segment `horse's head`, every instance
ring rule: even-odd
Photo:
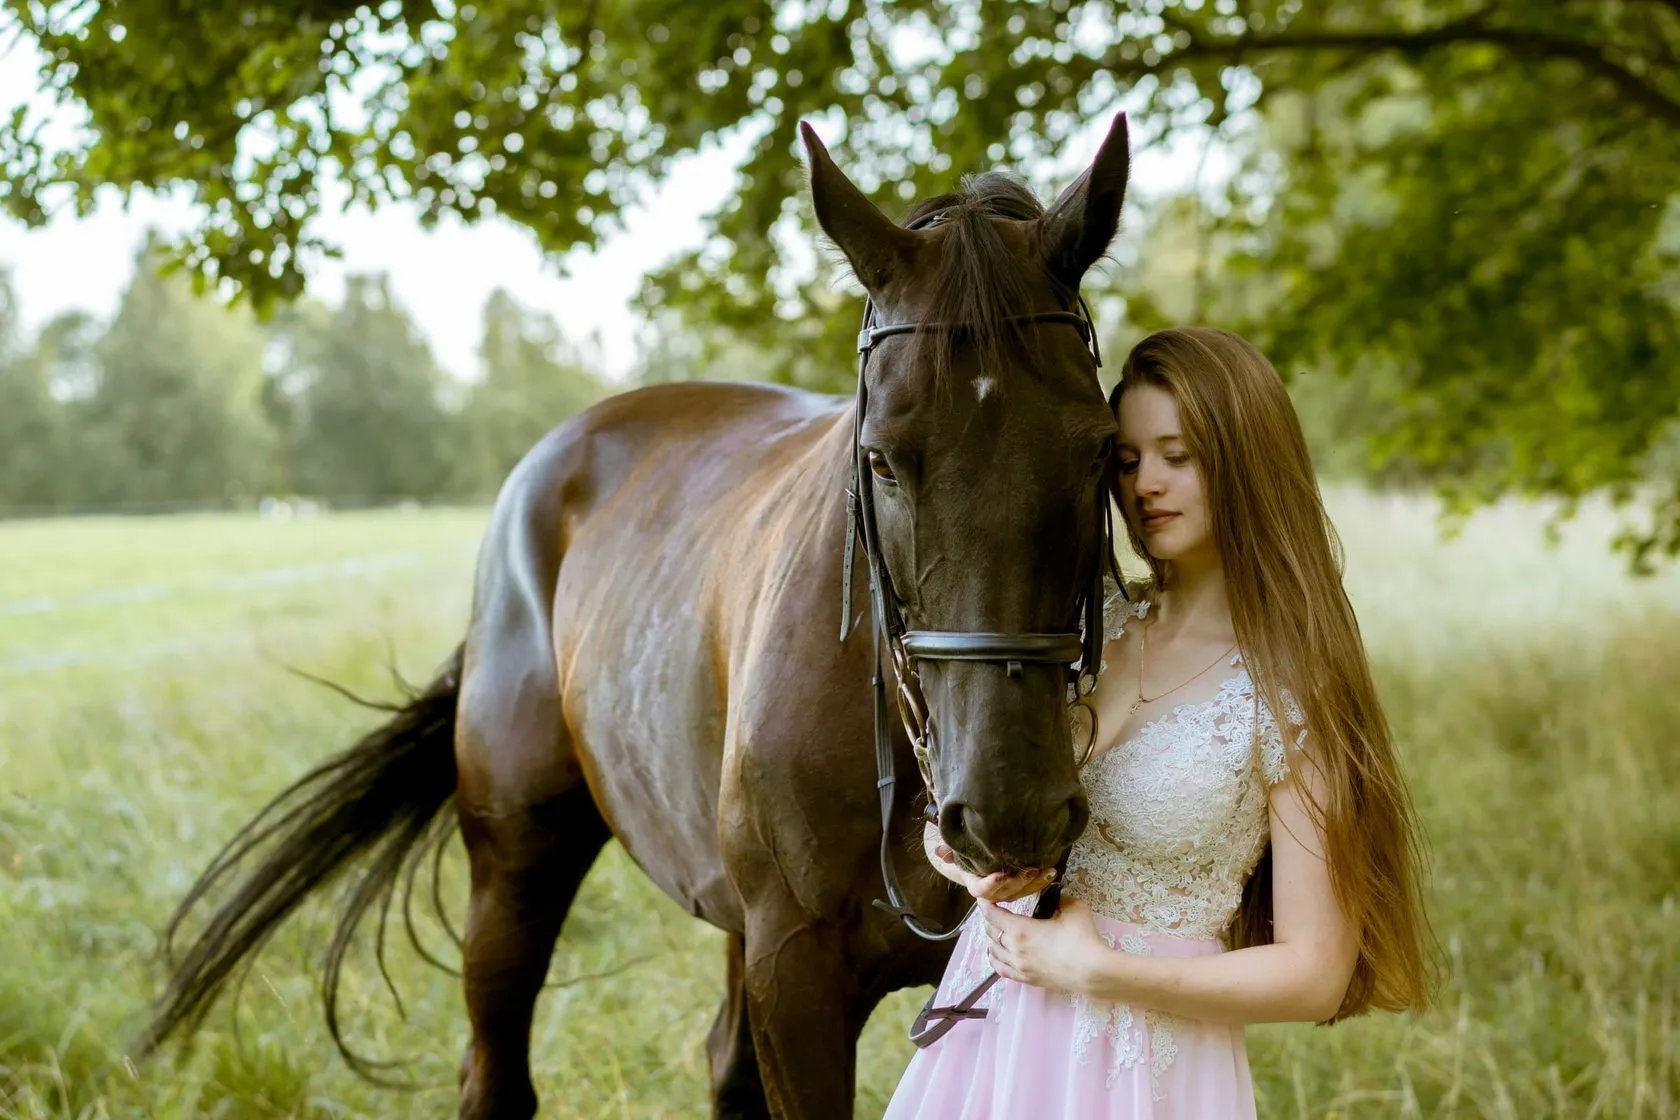
[[[1091,167],[1048,211],[1019,182],[995,172],[966,180],[962,191],[916,206],[904,228],[887,219],[844,175],[806,127],[815,215],[868,292],[880,322],[940,326],[878,339],[863,371],[867,405],[858,436],[871,486],[878,547],[908,630],[1014,634],[1077,634],[1082,600],[1092,586],[1103,535],[1100,494],[1116,431],[1088,348],[1073,321],[1021,318],[1078,309],[1078,284],[1115,235],[1129,168],[1124,117],[1118,118]],[[1088,815],[1067,718],[1067,665],[930,659],[918,665],[930,718],[929,761],[945,840],[975,871],[1052,866],[1082,830]]]

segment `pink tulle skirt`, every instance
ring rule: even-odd
[[[1242,1027],[1196,1022],[1158,1014],[1135,1006],[1098,1001],[1000,980],[978,1006],[987,1008],[987,1018],[958,1021],[943,1038],[914,1055],[885,1113],[886,1120],[1241,1120],[1256,1116]],[[990,972],[978,913],[961,934],[937,993],[936,1006],[955,1004]],[[1219,941],[1186,939],[1152,933],[1096,915],[1099,930],[1114,950],[1177,957],[1209,956],[1226,950]]]

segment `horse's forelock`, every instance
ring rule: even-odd
[[[927,200],[914,207],[903,224],[940,230],[941,251],[936,269],[925,281],[928,293],[921,317],[923,323],[962,324],[965,341],[973,346],[982,371],[993,377],[1010,362],[1024,359],[1020,327],[1011,318],[1031,310],[1031,289],[1036,282],[1050,282],[1047,275],[1024,265],[1019,252],[1011,247],[994,220],[1033,221],[1045,213],[1044,205],[1023,182],[1006,172],[992,171],[965,177],[959,191]],[[948,330],[917,333],[917,359],[931,363],[937,385],[945,381],[950,371],[954,334]]]

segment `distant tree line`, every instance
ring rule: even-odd
[[[493,493],[507,472],[542,434],[607,391],[550,318],[522,307],[499,289],[484,306],[480,380],[458,381],[441,370],[382,275],[352,276],[337,307],[303,299],[261,322],[245,308],[196,294],[188,276],[161,269],[162,254],[148,241],[112,320],[101,324],[80,310],[61,314],[25,339],[10,276],[0,269],[0,513],[249,505],[268,495],[314,497],[340,504],[482,499]]]

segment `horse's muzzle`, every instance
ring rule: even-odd
[[[1034,798],[1024,804],[1007,806],[985,806],[952,798],[941,804],[939,822],[941,834],[947,846],[964,857],[964,862],[984,874],[996,871],[1012,872],[1027,868],[1043,869],[1056,866],[1087,823],[1089,812],[1086,796],[1076,783],[1074,791],[1058,797]]]

